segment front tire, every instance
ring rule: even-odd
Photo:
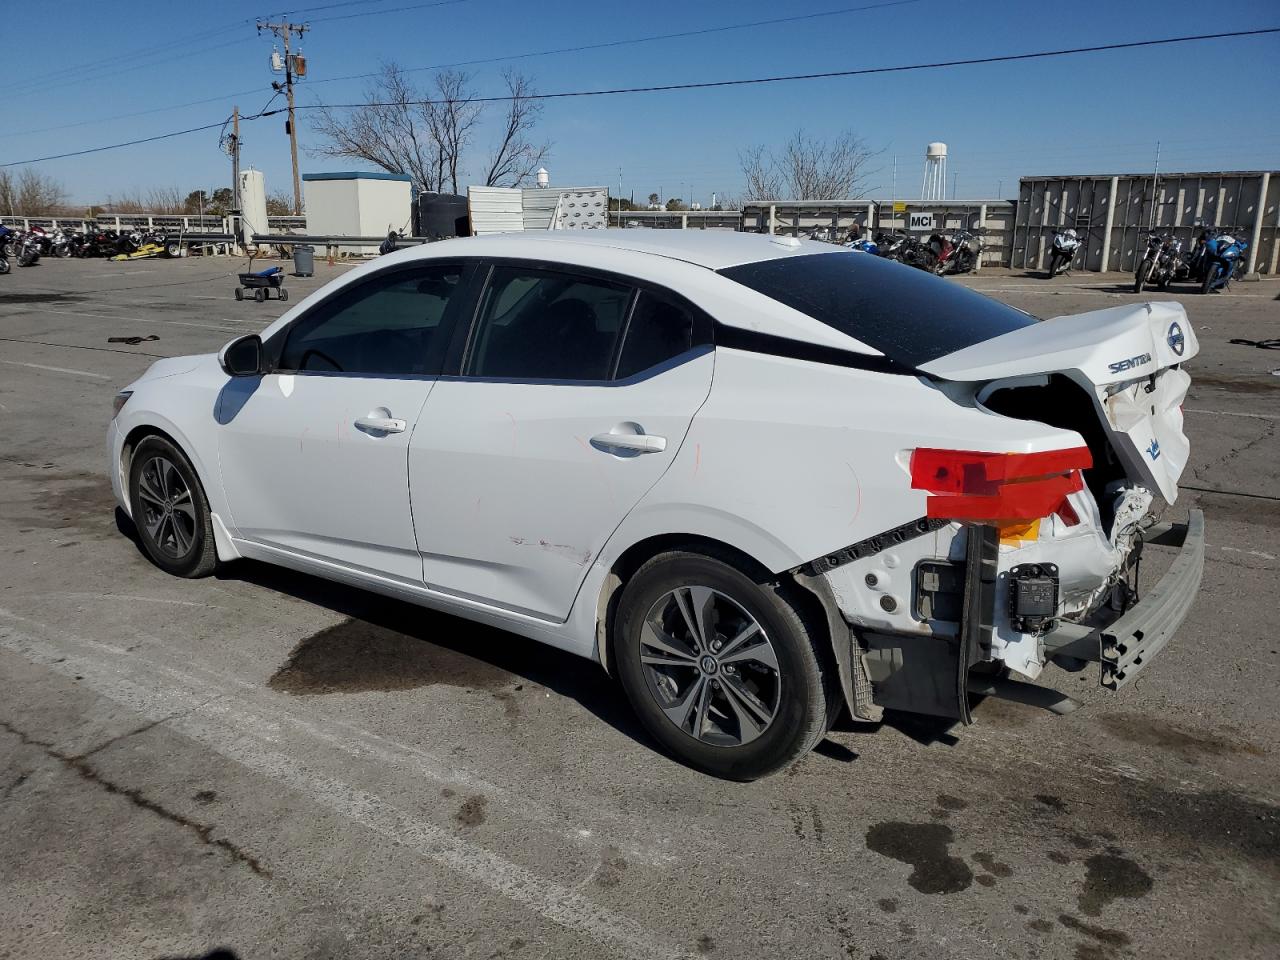
[[[732,559],[674,550],[645,563],[624,587],[612,630],[614,662],[624,689],[643,725],[671,754],[698,771],[745,782],[776,772],[804,755],[825,735],[839,708],[839,682],[824,648],[824,621],[811,616],[792,588],[751,578]]]
[[[1134,287],[1133,291],[1136,295],[1142,293],[1150,275],[1152,268],[1152,261],[1145,259],[1141,264],[1140,264],[1135,277]]]
[[[1216,264],[1211,263],[1206,266],[1206,270],[1204,278],[1202,282],[1201,293],[1204,295],[1210,294],[1213,290],[1214,283],[1217,277],[1217,269]]]
[[[175,576],[194,578],[206,576],[215,570],[217,560],[209,508],[202,486],[188,458],[174,445],[163,437],[149,436],[140,442],[134,450],[130,468],[129,491],[132,516],[142,545],[149,558],[161,569]]]
[[[1054,254],[1050,257],[1048,273],[1048,279],[1053,279],[1057,273],[1059,261],[1057,254]]]

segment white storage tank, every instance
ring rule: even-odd
[[[246,245],[253,246],[251,239],[255,234],[265,234],[269,232],[266,205],[265,178],[262,172],[252,169],[240,171],[239,189],[241,212],[241,218]]]
[[[307,235],[319,236],[383,237],[391,230],[409,230],[412,222],[412,179],[409,175],[380,172],[341,172],[331,173],[303,174]],[[340,252],[373,254],[377,248],[351,245],[339,245]]]

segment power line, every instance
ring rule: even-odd
[[[469,66],[631,45],[805,21],[877,9],[919,3],[923,0],[888,0],[888,2],[830,10],[801,15],[718,26],[687,31],[619,40],[555,49],[418,67],[406,68],[404,72],[418,72],[464,66]],[[73,128],[114,120],[124,119],[243,96],[255,91],[240,91],[172,106],[42,128],[8,132],[7,136],[13,137]],[[377,73],[358,74],[310,80],[311,85],[377,77]],[[384,3],[392,0],[342,0],[344,2],[303,9],[325,9],[370,3]],[[394,11],[370,11],[374,14]]]
[[[1221,39],[1280,34],[1280,26],[1243,31],[1194,35],[989,57],[841,71],[729,80],[525,95],[527,99],[544,100],[729,87],[809,80],[839,78],[1030,60]],[[147,143],[223,126],[223,120],[214,123],[146,138],[45,157],[0,163],[0,168],[66,158]],[[330,105],[335,109],[353,109],[368,106],[393,106],[401,104],[375,102]],[[509,95],[471,98],[466,103],[508,102],[516,98]],[[248,121],[283,113],[285,109],[263,110],[242,120]],[[408,101],[423,105],[449,105],[449,100]],[[297,110],[325,108],[322,104],[296,106]]]
[[[918,3],[923,0],[887,0],[884,2],[785,17],[725,25],[672,33],[594,43],[562,48],[408,68],[403,71],[407,73],[476,65],[617,47],[665,40],[685,38],[758,27],[784,24],[842,15],[858,12]],[[311,84],[338,82],[376,77],[379,73],[363,73],[315,80]]]
[[[0,163],[0,168],[18,166],[65,158],[75,157],[168,139],[202,131],[225,127],[226,120],[125,142],[80,150],[66,153],[25,160]],[[269,116],[270,113],[242,119],[256,119],[260,116]]]
[[[74,128],[117,120],[126,119],[194,106],[223,101],[260,92],[261,86],[253,88],[201,99],[193,101],[106,117],[97,117],[92,119],[48,127],[6,132],[7,136],[14,137]]]
[[[447,6],[470,2],[472,0],[434,0],[434,2],[419,3],[393,8],[370,11],[358,13],[338,15],[311,19],[310,23],[330,22],[368,16],[388,14],[420,9]]]
[[[719,88],[795,81],[838,78],[1019,61],[1201,41],[1280,33],[1280,27],[1211,34],[1195,35],[1027,53],[906,65],[753,78],[633,87],[523,95],[523,99],[549,100],[554,99]],[[465,101],[429,100],[405,101],[417,105],[449,105],[455,102],[481,103],[510,101],[517,98],[509,96],[471,97]],[[360,103],[326,105],[333,109],[352,109],[367,106],[396,106],[401,104],[390,102]],[[302,105],[298,109],[326,108],[324,104]]]

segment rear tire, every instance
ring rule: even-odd
[[[142,440],[134,450],[129,473],[129,493],[132,515],[140,541],[149,558],[161,569],[175,576],[194,578],[206,576],[214,571],[217,561],[210,511],[203,488],[189,460],[174,444],[162,437],[154,435]]]
[[[825,622],[811,615],[792,587],[749,577],[732,557],[673,550],[645,563],[624,587],[611,632],[613,658],[621,683],[641,722],[669,753],[695,769],[724,778],[747,782],[780,770],[806,754],[826,734],[840,707],[839,683],[825,647]]]
[[[0,276],[10,272],[10,265],[7,259],[0,255]]]
[[[266,299],[265,289],[261,288],[257,288],[254,292],[254,298],[256,302],[261,303]]]
[[[289,297],[288,291],[282,287],[279,290],[279,299],[282,301],[288,301]]]
[[[165,252],[168,257],[173,258],[179,257],[181,253],[181,244],[176,241],[170,241],[165,246]]]
[[[242,301],[244,296],[243,288],[237,287],[234,292],[234,298],[238,301]]]

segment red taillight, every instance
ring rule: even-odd
[[[928,491],[927,516],[931,518],[989,522],[1008,520],[1030,520],[1049,516],[1063,507],[1066,496],[1083,488],[1081,471],[1093,465],[1088,448],[1080,447],[1036,453],[996,453],[919,448],[913,451],[910,465],[913,488]]]

